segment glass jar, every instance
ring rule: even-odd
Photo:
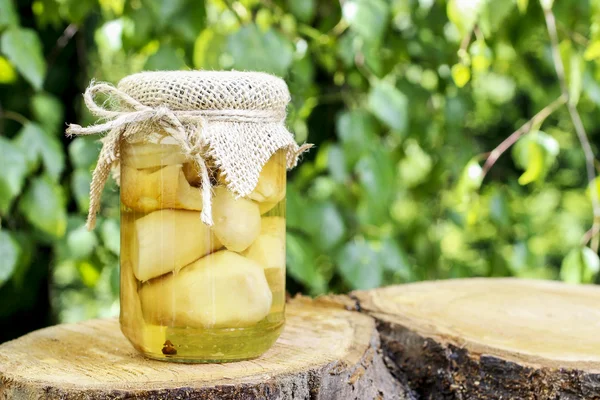
[[[211,168],[213,187],[212,205],[214,225],[210,227],[201,222],[202,198],[201,185],[197,166],[186,159],[179,147],[167,137],[159,143],[123,143],[121,147],[120,179],[121,189],[121,307],[120,319],[122,331],[138,351],[151,358],[184,362],[222,362],[249,359],[259,356],[272,346],[283,328],[285,301],[285,209],[286,155],[284,150],[277,151],[263,167],[256,187],[250,195],[239,199],[228,189],[224,178],[218,169]]]

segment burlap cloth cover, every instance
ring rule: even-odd
[[[119,164],[121,141],[157,143],[167,137],[173,137],[183,153],[198,165],[202,182],[203,200],[202,221],[212,226],[211,197],[212,193],[207,162],[210,160],[224,177],[228,188],[238,196],[248,196],[256,186],[262,167],[275,152],[281,149],[286,150],[288,170],[296,166],[300,154],[312,146],[307,144],[298,147],[292,135],[285,127],[286,107],[291,98],[287,86],[283,80],[265,73],[248,72],[165,71],[138,73],[122,79],[116,87],[105,83],[91,83],[84,95],[85,103],[92,113],[103,122],[86,128],[72,123],[67,130],[67,135],[86,135],[109,132],[102,140],[103,146],[92,179],[87,227],[92,230],[99,209],[101,193],[111,169]],[[101,105],[96,102],[97,93],[105,94],[106,99]]]

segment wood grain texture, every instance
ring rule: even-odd
[[[509,279],[465,279],[459,280],[427,282],[383,288],[365,292],[353,292],[352,297],[358,301],[359,308],[376,319],[386,359],[398,378],[407,382],[419,397],[425,399],[583,399],[600,398],[600,288],[593,286],[572,286],[560,283]]]
[[[375,323],[370,317],[345,310],[330,303],[312,301],[301,298],[292,301],[287,308],[287,324],[281,337],[272,349],[258,359],[235,363],[194,365],[163,362],[145,359],[137,353],[121,333],[116,320],[93,320],[77,324],[61,325],[40,330],[0,346],[0,399],[48,398],[53,399],[126,399],[142,398],[153,399],[358,399],[410,399],[407,391],[392,376],[383,363]]]

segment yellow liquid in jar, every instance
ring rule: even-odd
[[[275,342],[283,329],[285,304],[285,260],[277,268],[260,262],[271,255],[268,239],[255,253],[249,253],[250,249],[236,252],[228,250],[211,233],[194,237],[202,254],[188,253],[190,235],[195,235],[187,226],[167,219],[173,214],[199,216],[199,212],[189,211],[158,210],[151,203],[140,203],[142,210],[148,204],[155,209],[149,212],[135,211],[122,202],[121,211],[121,329],[135,348],[149,358],[179,362],[225,362],[255,358],[267,351]],[[269,220],[285,223],[285,198],[261,215],[262,229]],[[154,240],[149,247],[142,235],[151,226]],[[151,213],[159,213],[163,218],[153,225],[143,224],[152,218]],[[280,237],[285,259],[285,229]],[[122,200],[125,188],[122,174]],[[169,224],[173,225],[175,230],[170,232]],[[279,254],[282,248],[272,249]]]

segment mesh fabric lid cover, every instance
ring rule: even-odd
[[[286,83],[280,78],[264,73],[257,72],[217,71],[160,71],[156,72],[143,72],[123,78],[118,84],[118,88],[143,104],[154,108],[163,105],[174,111],[202,110],[272,110],[285,116],[285,109],[290,100],[290,95]]]
[[[164,106],[173,111],[186,111],[207,110],[207,123],[202,129],[201,134],[208,147],[207,155],[211,157],[225,179],[228,188],[239,196],[245,196],[252,192],[257,183],[263,166],[275,152],[283,149],[286,153],[287,165],[289,169],[296,165],[300,152],[292,134],[285,128],[286,107],[290,100],[290,95],[286,83],[280,78],[264,73],[257,72],[187,71],[138,72],[119,81],[118,88],[142,104],[154,108]],[[147,140],[158,133],[148,126],[129,126],[131,141]],[[190,132],[195,132],[194,127],[188,127]]]

